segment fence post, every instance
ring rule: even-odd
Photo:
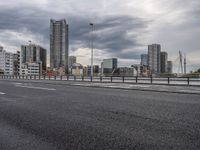
[[[190,79],[191,78],[187,77],[187,85],[190,85]]]
[[[84,81],[84,76],[82,76],[82,81]]]
[[[170,84],[170,77],[168,77],[168,84]]]
[[[74,81],[76,81],[76,76],[74,76]]]
[[[113,79],[112,80],[112,75],[111,78],[111,83]]]
[[[136,76],[136,83],[138,83],[138,76]]]
[[[100,76],[100,82],[102,82],[102,76]]]
[[[54,75],[54,80],[56,80],[56,75]]]
[[[91,83],[93,79],[91,75]]]
[[[125,79],[123,75],[122,80],[123,84],[124,83],[124,79]]]
[[[151,78],[151,84],[153,84],[153,77],[151,76],[150,80]]]

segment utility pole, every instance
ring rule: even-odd
[[[180,60],[179,65],[179,69],[181,69],[181,74],[183,74],[183,59],[181,51],[179,51],[179,56]]]
[[[91,31],[92,29],[91,36],[91,77],[93,77],[93,38],[94,24],[92,23],[88,24],[91,26]]]
[[[186,67],[187,63],[186,58],[186,53],[184,56],[184,74],[188,73],[187,72]]]

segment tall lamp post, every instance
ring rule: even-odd
[[[93,38],[94,24],[92,23],[88,24],[91,26],[91,32],[92,30],[91,35],[91,77],[93,77]]]

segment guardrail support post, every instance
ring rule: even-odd
[[[187,81],[187,85],[190,85],[190,78],[188,76]]]
[[[136,83],[138,83],[138,76],[136,76]]]
[[[76,81],[76,76],[74,76],[74,81]]]
[[[123,84],[125,79],[123,75],[122,80]]]
[[[84,81],[84,76],[82,76],[82,81]]]
[[[60,80],[62,80],[62,74],[60,77]]]
[[[102,76],[100,76],[100,82],[102,82]]]
[[[91,83],[93,79],[91,75]]]
[[[54,80],[56,80],[56,76],[54,76]]]
[[[113,79],[112,80],[112,75],[111,78],[111,83]]]
[[[170,77],[168,77],[168,84],[170,84]]]
[[[153,83],[153,77],[152,76],[150,77],[151,83],[152,85]]]

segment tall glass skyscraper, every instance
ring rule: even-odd
[[[65,19],[56,21],[56,20],[51,19],[50,22],[50,66],[52,69],[56,69],[63,68],[65,72],[65,74],[68,74],[68,49],[69,45],[68,30],[68,24],[67,24]]]
[[[148,45],[148,65],[150,70],[152,74],[160,74],[160,67],[161,69],[160,65],[160,61],[161,63],[160,58],[161,46],[158,44],[151,44],[153,45]]]
[[[161,59],[160,57],[161,61],[161,73],[166,73],[167,71],[167,67],[168,57],[168,53],[166,52],[161,52]]]

